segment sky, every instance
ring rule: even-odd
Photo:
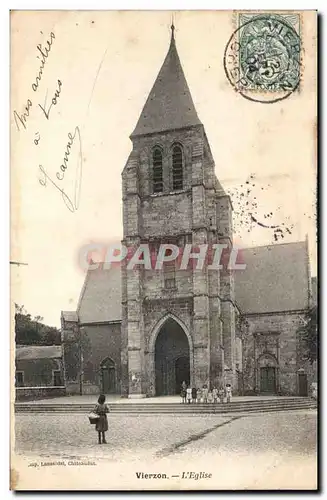
[[[129,136],[133,130],[169,47],[171,12],[59,11],[30,12],[15,11],[11,18],[11,260],[25,262],[26,266],[11,266],[12,301],[24,306],[33,316],[40,315],[48,325],[60,326],[60,310],[72,310],[76,308],[85,273],[77,261],[81,251],[88,243],[121,241],[122,232],[121,174],[132,146]],[[198,115],[204,125],[215,161],[216,176],[231,195],[234,208],[235,241],[242,246],[276,244],[273,231],[250,222],[249,211],[259,220],[290,229],[277,244],[303,240],[308,236],[312,275],[316,274],[315,190],[316,176],[316,51],[313,13],[302,14],[301,31],[303,45],[300,88],[288,98],[273,104],[254,103],[245,99],[232,88],[226,76],[222,62],[226,45],[235,28],[235,16],[230,11],[174,12],[176,45]],[[70,201],[65,203],[60,192],[53,183],[65,189]],[[78,152],[82,152],[82,167],[78,171]],[[76,178],[81,179],[77,190]],[[59,168],[66,165],[64,172]]]

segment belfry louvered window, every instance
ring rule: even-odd
[[[173,147],[172,158],[172,163],[173,185],[173,190],[178,190],[183,189],[183,157],[182,148],[178,145],[177,145]]]
[[[158,193],[163,191],[163,178],[162,157],[162,152],[160,148],[155,148],[153,152],[153,191],[154,193]]]
[[[175,265],[175,261],[169,261],[164,263],[164,268],[163,266],[164,274],[164,285],[165,289],[174,289],[176,286]]]

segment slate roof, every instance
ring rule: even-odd
[[[169,130],[182,128],[201,124],[196,111],[186,79],[179,59],[173,34],[172,34],[170,46],[163,64],[148,97],[136,126],[131,137]]]
[[[309,275],[307,246],[306,242],[296,242],[298,243],[279,244],[242,249],[241,256],[247,268],[243,271],[235,271],[235,285],[236,301],[242,312],[249,313],[258,313],[277,312],[293,310],[301,310],[308,307],[309,287]]]
[[[60,345],[43,346],[37,345],[27,345],[29,346],[21,345],[16,345],[16,360],[32,360],[43,359],[62,358],[62,346]]]
[[[80,323],[87,323],[116,321],[121,319],[121,275],[120,266],[113,266],[109,269],[104,269],[102,264],[100,263],[98,268],[93,270],[88,270],[77,308],[77,313],[79,317]]]

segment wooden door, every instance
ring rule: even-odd
[[[299,396],[308,396],[308,387],[307,378],[307,374],[303,373],[299,373],[298,375],[299,387]]]
[[[102,389],[104,394],[116,393],[116,385],[115,368],[113,367],[102,367]]]
[[[184,380],[188,385],[190,382],[190,361],[188,357],[183,356],[175,360],[175,392],[176,394],[180,394],[182,383]]]
[[[275,367],[261,367],[260,370],[260,392],[275,394],[276,392],[276,371]]]

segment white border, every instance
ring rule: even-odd
[[[1,138],[2,146],[1,150],[4,154],[0,171],[1,201],[1,215],[0,215],[2,238],[3,243],[0,247],[2,268],[1,277],[1,318],[6,318],[2,323],[2,330],[4,341],[2,345],[2,360],[0,364],[2,388],[7,387],[7,392],[3,390],[3,402],[9,392],[9,359],[8,352],[10,352],[9,335],[10,328],[9,307],[9,176],[9,71],[10,64],[9,55],[9,10],[75,10],[114,10],[118,9],[125,10],[205,10],[212,9],[255,10],[269,7],[258,1],[247,2],[237,1],[232,3],[203,0],[201,2],[192,0],[184,1],[158,0],[154,3],[149,1],[101,1],[97,0],[89,1],[58,0],[54,2],[37,1],[29,2],[23,1],[9,2],[2,0],[0,10],[0,25],[2,74],[1,83],[2,87],[1,98]],[[1,488],[0,492],[3,499],[10,498],[12,493],[8,490],[9,480],[9,405],[1,413],[2,417],[1,422],[2,437],[1,442]],[[326,13],[325,2],[321,0],[316,1],[314,6],[311,2],[301,0],[288,2],[278,0],[273,3],[273,10],[284,9],[290,10],[311,9],[316,8],[322,15]],[[319,166],[321,170],[321,230],[323,226],[322,222],[326,213],[326,202],[322,192],[325,186],[326,176],[323,175],[325,166],[321,157]],[[320,32],[321,67],[321,73],[322,81],[326,82],[326,63],[323,59],[323,55],[326,51],[326,37]],[[322,237],[321,260],[323,260],[327,237],[326,233]],[[325,116],[325,103],[322,103],[320,111],[320,119],[322,124]],[[327,144],[327,134],[325,125],[323,136],[319,138],[321,144]],[[320,311],[326,310],[325,298],[321,298]],[[324,341],[324,352],[319,355],[326,359],[325,353],[327,342]],[[83,497],[95,498],[95,494],[88,494]],[[61,498],[67,498],[69,494],[62,494]],[[46,498],[46,495],[38,495],[38,498]],[[322,95],[323,90],[321,81],[320,91]],[[322,338],[324,334],[321,328],[320,334]],[[324,269],[321,278],[325,278]],[[117,495],[110,493],[111,497]],[[327,387],[324,382],[323,387]],[[57,498],[57,494],[52,496]]]

